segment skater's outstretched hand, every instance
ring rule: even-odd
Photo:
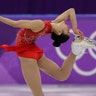
[[[81,35],[80,36],[85,34],[81,31],[82,30],[77,29],[73,32],[77,35]]]
[[[78,29],[74,31],[74,33],[77,37],[78,35],[80,40],[81,38],[81,40],[84,39],[84,33],[80,30]]]

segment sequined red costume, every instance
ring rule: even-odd
[[[52,31],[52,27],[49,21],[44,21],[45,25],[45,26],[42,30],[38,32],[34,32],[30,29],[24,28],[20,29],[18,33],[17,32],[16,42],[16,46],[1,45],[0,47],[5,49],[5,51],[10,52],[8,51],[13,51],[17,52],[18,56],[29,58],[35,58],[33,59],[39,60],[42,56],[44,52],[43,53],[43,49],[42,51],[35,43],[36,39],[42,36],[44,36],[51,33]]]

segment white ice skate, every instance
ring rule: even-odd
[[[76,36],[75,35],[74,40],[72,43],[72,47],[71,45],[72,49],[72,52],[76,55],[78,55],[85,52],[86,49],[90,48],[94,48],[96,45],[96,41],[87,37],[84,37],[83,41],[82,39],[81,41],[80,36]]]

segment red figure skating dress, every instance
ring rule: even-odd
[[[42,57],[43,53],[44,53],[43,50],[38,47],[35,43],[36,39],[42,36],[44,36],[51,33],[52,31],[52,27],[50,23],[50,21],[44,21],[45,25],[43,29],[42,30],[38,32],[34,32],[30,29],[24,28],[20,29],[18,33],[17,34],[16,41],[16,45],[14,46],[9,46],[5,44],[1,45],[0,48],[4,48],[6,52],[8,52],[12,51],[17,52],[18,56],[29,58],[32,58],[38,60]]]

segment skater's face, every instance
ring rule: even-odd
[[[69,28],[69,26],[63,22],[61,22],[57,24],[56,27],[56,31],[55,31],[57,35],[61,35],[63,33],[67,35],[70,35]]]

